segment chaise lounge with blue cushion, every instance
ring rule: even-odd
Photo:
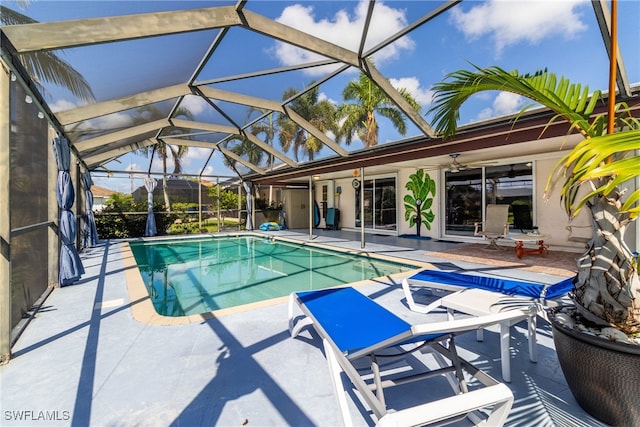
[[[510,328],[521,321],[528,320],[529,357],[532,362],[537,362],[536,315],[546,315],[544,308],[550,301],[565,297],[573,288],[574,278],[568,278],[553,284],[548,284],[501,278],[491,276],[426,269],[402,280],[402,287],[408,307],[413,311],[427,314],[438,308],[446,308],[449,319],[453,319],[455,313],[462,313],[466,315],[481,316],[494,313],[510,311],[514,313],[513,317],[500,323],[500,332],[502,375],[504,381],[511,382],[510,363]],[[436,291],[449,291],[446,295],[427,304],[418,303],[415,299],[413,290],[417,288],[429,288]],[[477,330],[478,340],[482,341],[482,330]]]
[[[342,373],[348,378],[351,388],[355,388],[377,421],[377,425],[420,425],[437,424],[466,419],[470,423],[498,426],[503,424],[514,401],[511,390],[458,356],[454,341],[456,335],[501,322],[513,315],[507,312],[450,321],[412,325],[352,287],[345,287],[291,293],[289,305],[289,329],[292,337],[296,337],[306,326],[311,325],[322,339],[331,377],[344,425],[353,425],[346,395],[348,385],[342,379]],[[384,390],[396,386],[403,386],[419,381],[420,392],[398,393],[393,396],[398,406],[393,408]],[[441,379],[440,387],[432,385],[437,378]],[[388,358],[394,359],[394,363],[380,362]],[[365,359],[370,360],[366,369],[362,366]],[[430,358],[421,353],[430,349]],[[295,315],[296,306],[303,316]],[[435,394],[435,401],[426,398]],[[418,353],[421,358],[409,356]],[[403,400],[413,402],[409,406]],[[403,368],[397,367],[402,362]]]

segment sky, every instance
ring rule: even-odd
[[[374,63],[395,87],[407,89],[422,106],[422,115],[428,110],[432,97],[431,86],[453,71],[471,68],[471,63],[483,67],[497,65],[508,70],[516,68],[521,72],[532,72],[543,68],[595,88],[606,89],[608,63],[590,2],[586,0],[490,0],[486,1],[465,1],[374,55]],[[197,33],[67,49],[59,54],[86,77],[99,101],[186,81],[218,32],[212,30]],[[368,6],[366,1],[249,1],[245,8],[349,49],[357,50]],[[278,42],[255,33],[231,29],[195,81],[201,81],[260,70],[292,65],[322,58],[293,46]],[[43,22],[82,18],[235,4],[227,1],[114,1],[74,1],[66,2],[38,0],[29,3],[21,12]],[[386,1],[377,3],[365,47],[365,52],[440,4],[435,1]],[[323,67],[257,79],[237,81],[214,86],[279,101],[285,88],[293,87],[301,89],[313,81],[322,79],[331,69]],[[619,42],[631,82],[640,83],[640,28],[640,1],[622,0],[619,4]],[[505,93],[489,93],[470,100],[461,111],[461,125],[519,111],[525,104],[524,99]],[[182,162],[186,173],[227,176],[234,175],[222,163],[219,153],[209,160],[210,150],[191,147]],[[342,90],[349,80],[357,78],[357,70],[349,70],[320,85],[320,97],[338,104],[342,102]],[[94,184],[127,193],[143,184],[141,173],[122,178],[94,173]],[[59,111],[81,106],[82,102],[63,89],[47,84],[47,100],[52,110]],[[213,108],[197,97],[186,97],[182,105],[188,107],[197,120],[218,122],[222,119]],[[147,172],[150,159],[131,154],[122,157],[108,165],[109,169]],[[99,129],[118,129],[131,125],[131,119],[125,112],[96,119],[92,125]],[[419,130],[409,121],[406,135],[401,135],[380,118],[380,143],[420,135]],[[161,162],[155,159],[151,170],[161,171]],[[361,141],[354,141],[348,150],[362,148]],[[14,1],[4,1],[5,6],[16,8]],[[332,155],[329,150],[318,156]],[[238,109],[238,117],[246,113]]]

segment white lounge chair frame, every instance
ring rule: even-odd
[[[445,308],[449,319],[453,319],[456,312],[480,317],[500,312],[506,315],[505,319],[499,323],[499,331],[501,347],[501,357],[502,379],[507,382],[511,382],[510,355],[510,331],[512,326],[527,319],[527,329],[529,358],[533,362],[537,362],[537,338],[536,334],[537,322],[537,315],[545,316],[546,312],[543,307],[547,305],[544,288],[539,298],[507,295],[498,291],[492,291],[481,289],[467,288],[452,284],[443,283],[439,281],[427,281],[413,278],[419,277],[419,273],[402,279],[402,289],[409,309],[415,312],[427,314],[439,308]],[[417,303],[414,298],[411,286],[434,290],[451,292],[431,302],[427,305]],[[483,329],[477,329],[477,341],[483,341]]]
[[[345,354],[326,331],[321,320],[316,317],[300,299],[298,294],[292,293],[289,302],[289,329],[292,337],[296,337],[305,326],[311,325],[322,339],[334,389],[344,424],[348,426],[353,425],[347,401],[345,386],[341,377],[341,372],[347,376],[375,417],[379,426],[403,426],[436,424],[466,418],[476,425],[501,426],[506,419],[513,403],[513,395],[510,389],[458,356],[453,339],[454,335],[500,323],[511,315],[505,313],[427,324],[412,325],[403,332],[370,346]],[[440,369],[405,376],[401,378],[387,378],[376,360],[376,352],[400,346],[413,338],[433,334],[443,334],[438,340],[427,342]],[[388,408],[385,400],[384,389],[397,385],[429,378],[444,374],[453,392],[453,396],[395,411]],[[366,379],[355,367],[353,362],[364,357],[371,357],[371,379]],[[476,380],[484,386],[470,391],[467,387],[467,378]],[[379,314],[382,309],[387,316],[398,317],[361,294],[361,298],[377,305]],[[364,325],[363,328],[377,328],[376,322],[381,322],[378,316],[372,316],[372,325]],[[301,319],[294,316],[294,309],[296,305],[305,316]],[[414,351],[421,348],[412,343]],[[349,317],[348,308],[343,308],[346,313]]]

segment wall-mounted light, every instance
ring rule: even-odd
[[[26,95],[25,100],[25,101],[27,104],[31,104],[33,101],[32,97],[30,95]]]
[[[361,174],[360,173],[358,169],[354,169],[352,173],[353,177],[357,177]]]
[[[17,76],[12,72],[11,71],[10,78],[12,82],[15,82],[17,80]]]
[[[39,119],[43,119],[44,117],[44,113],[41,111],[39,111],[37,116],[38,116]]]
[[[314,175],[312,176],[313,180],[319,180],[320,178],[320,176],[318,175]]]

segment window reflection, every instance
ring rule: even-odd
[[[396,178],[377,178],[364,181],[364,227],[369,229],[394,231],[397,227],[396,212],[397,208],[396,203]],[[359,200],[356,199],[356,226],[359,226]]]
[[[529,162],[480,168],[464,169],[457,172],[446,171],[445,176],[445,206],[446,214],[445,235],[473,235],[474,223],[483,221],[483,208],[482,199],[487,204],[506,204],[510,205],[509,221],[513,229],[525,231],[530,230],[534,227],[533,219],[533,187],[532,164]]]

